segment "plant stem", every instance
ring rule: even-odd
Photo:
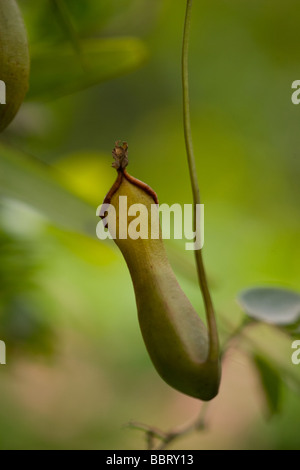
[[[196,215],[197,207],[200,203],[200,192],[198,183],[196,165],[193,147],[191,127],[190,108],[189,86],[188,63],[189,42],[192,6],[192,0],[187,0],[182,53],[182,75],[183,105],[184,133],[189,170],[193,196],[194,212],[194,230],[196,230]],[[208,325],[209,339],[209,349],[208,360],[214,361],[218,360],[219,354],[219,342],[214,309],[208,285],[207,278],[204,266],[202,254],[202,250],[195,250],[195,255],[199,284],[203,297]]]
[[[206,417],[210,402],[205,402],[202,406],[199,415],[193,420],[186,424],[177,427],[166,432],[146,424],[132,421],[125,426],[127,427],[144,432],[146,438],[148,450],[165,450],[170,444],[184,436],[188,435],[194,432],[206,431],[208,427]],[[223,351],[226,352],[233,341],[240,337],[244,337],[251,345],[251,341],[245,334],[245,330],[248,326],[257,324],[256,323],[248,320],[241,323],[227,339],[223,347]],[[159,445],[155,447],[155,440],[159,441]],[[224,354],[222,354],[222,361],[224,358]]]
[[[172,442],[180,438],[193,432],[201,431],[205,430],[206,426],[206,414],[208,407],[208,403],[204,403],[197,418],[182,426],[175,428],[167,432],[162,431],[154,427],[141,423],[132,421],[125,426],[134,429],[139,430],[145,433],[147,444],[148,450],[163,450],[167,448]],[[161,442],[155,447],[155,439]]]
[[[194,432],[198,432],[206,430],[206,414],[208,407],[208,402],[205,403],[203,403],[202,407],[198,416],[195,420],[175,429],[167,434],[167,436],[156,450],[163,450],[167,448],[172,442],[182,437],[190,434]]]

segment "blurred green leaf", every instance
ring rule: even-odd
[[[97,239],[93,239],[86,235],[73,232],[71,233],[52,226],[48,231],[52,237],[54,237],[70,252],[75,254],[77,258],[83,259],[87,263],[99,267],[110,264],[112,260],[116,258],[111,245],[104,245]]]
[[[42,163],[36,159],[6,145],[0,144],[0,195],[9,197],[26,203],[34,208],[60,227],[70,230],[96,237],[96,208],[78,198],[64,187],[63,180],[63,176],[53,168]]]
[[[16,293],[11,302],[7,304],[5,310],[1,316],[1,325],[0,329],[1,337],[4,337],[7,345],[11,352],[24,352],[42,354],[50,354],[54,352],[56,335],[55,330],[47,314],[47,310],[43,311],[39,303],[35,300],[33,295],[27,293],[20,295]]]
[[[4,231],[2,227],[0,227],[0,257],[1,261],[0,266],[0,315],[4,305],[10,302],[16,291],[20,294],[32,289],[36,286],[33,281],[37,268],[37,263],[33,255],[33,245],[23,240],[19,241]]]
[[[281,380],[280,373],[273,367],[270,364],[263,356],[255,355],[253,359],[258,372],[263,390],[265,394],[266,400],[270,414],[273,415],[280,411],[281,395]]]
[[[89,87],[129,72],[141,65],[145,59],[146,55],[146,49],[144,44],[141,40],[134,38],[115,38],[111,39],[93,39],[85,40],[80,42],[80,48],[81,54],[80,59],[69,44],[63,44],[56,48],[46,49],[43,47],[31,51],[31,70],[30,89],[27,98],[29,99],[54,98],[66,95]]]
[[[269,364],[273,364],[285,384],[298,394],[300,393],[300,377],[299,370],[293,363],[291,359],[292,354],[291,343],[291,339],[281,328],[273,327],[264,323],[257,323],[255,328],[249,328],[246,333],[248,343],[248,347],[250,347],[250,353],[252,357],[258,355],[268,361]]]
[[[300,317],[300,295],[296,292],[278,288],[259,287],[257,288],[253,288],[242,291],[238,297],[238,302],[243,309],[251,318],[268,323],[281,326],[295,324]]]
[[[116,173],[111,166],[111,157],[103,153],[86,150],[69,154],[62,157],[55,163],[55,167],[65,176],[64,184],[74,194],[94,207],[98,206],[102,200],[116,178]]]
[[[285,331],[292,337],[296,337],[298,338],[300,334],[300,321],[298,321],[298,322],[292,325],[289,325],[285,327]]]
[[[41,265],[37,255],[37,250],[33,241],[25,240],[12,235],[0,228],[0,257],[1,261],[0,268],[0,338],[4,338],[11,357],[12,351],[28,352],[42,354],[52,352],[54,344],[54,329],[52,328],[47,309],[39,300],[37,293],[40,288],[38,285],[38,276]]]
[[[128,21],[128,14],[132,21],[136,20],[135,7],[135,0],[86,0],[81,2],[72,0],[62,0],[69,13],[70,19],[79,35],[86,37],[97,35],[112,22],[114,22],[116,17],[121,19],[121,24],[127,25]],[[57,11],[50,0],[38,2],[34,0],[19,1],[32,44],[43,42],[46,44],[53,43],[67,39],[61,23],[61,18],[57,18]],[[149,19],[149,9],[145,8],[145,2],[148,0],[139,0],[138,4],[143,6],[144,15]]]
[[[52,5],[54,9],[57,19],[61,24],[66,36],[70,41],[73,47],[74,51],[79,56],[81,52],[80,47],[80,40],[76,30],[70,17],[68,8],[63,0],[52,0]]]

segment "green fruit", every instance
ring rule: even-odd
[[[30,63],[27,36],[23,20],[18,6],[15,0],[0,0],[0,80],[4,82],[6,86],[6,104],[0,104],[0,132],[4,130],[12,121],[19,109],[23,101],[29,86],[29,77]]]

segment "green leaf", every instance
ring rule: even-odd
[[[287,333],[292,337],[297,337],[297,339],[300,335],[300,323],[298,320],[298,322],[292,325],[287,325],[285,328],[286,333]]]
[[[0,196],[6,196],[24,202],[34,208],[60,227],[69,230],[89,235],[96,239],[96,207],[81,200],[64,187],[63,176],[53,168],[42,163],[34,158],[0,143]]]
[[[273,328],[264,323],[257,323],[256,328],[249,328],[245,333],[248,341],[248,345],[252,357],[258,355],[268,361],[268,364],[272,364],[282,379],[282,382],[292,389],[295,393],[300,394],[300,379],[299,368],[292,363],[292,359],[291,338],[280,328]],[[247,342],[245,340],[244,347]]]
[[[266,398],[266,401],[270,415],[272,416],[280,411],[281,398],[282,384],[281,378],[279,372],[273,367],[270,364],[266,359],[259,355],[254,355],[253,360],[258,372],[263,390]]]
[[[279,326],[283,326],[295,324],[300,318],[300,294],[296,292],[289,290],[278,288],[259,287],[245,290],[238,296],[238,302],[247,315],[254,319]]]
[[[70,44],[64,44],[48,49],[42,47],[31,51],[31,70],[30,89],[26,99],[55,98],[79,91],[107,80],[120,76],[133,70],[142,64],[146,56],[146,49],[144,44],[141,40],[134,38],[114,38],[112,39],[94,39],[84,40],[80,42],[80,56],[76,54]]]

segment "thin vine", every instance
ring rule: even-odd
[[[199,186],[197,176],[196,164],[193,146],[191,126],[190,107],[189,84],[188,59],[189,53],[189,44],[192,6],[193,0],[187,0],[187,4],[183,39],[182,56],[182,78],[183,100],[183,112],[184,132],[186,149],[191,183],[193,196],[194,218],[194,231],[196,228],[196,214],[197,206],[201,203]],[[195,255],[199,284],[202,292],[205,308],[209,334],[209,342],[210,346],[209,353],[209,359],[213,361],[217,360],[219,355],[219,344],[217,328],[214,309],[208,285],[207,278],[202,255],[202,250],[195,250]]]
[[[206,402],[201,405],[200,413],[193,419],[186,424],[174,428],[168,431],[164,431],[160,429],[143,423],[132,421],[125,425],[127,428],[144,432],[148,451],[149,450],[161,450],[166,449],[169,445],[182,438],[195,432],[203,432],[208,429],[207,416],[207,410],[208,412],[210,402]],[[228,325],[232,331],[223,345],[221,355],[223,361],[225,356],[229,349],[239,338],[248,339],[248,338],[245,334],[245,330],[250,326],[254,325],[255,322],[243,320],[237,328],[232,330],[232,324]]]

